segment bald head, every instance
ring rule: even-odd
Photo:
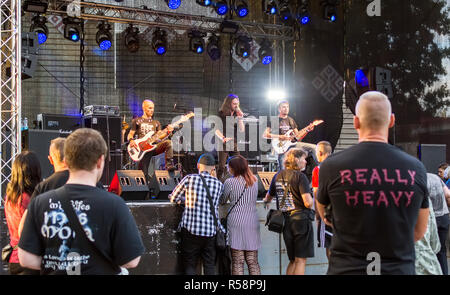
[[[143,111],[145,116],[148,118],[149,118],[153,117],[154,109],[154,104],[152,100],[147,99],[143,101],[142,106]]]
[[[392,114],[390,101],[389,101],[387,96],[380,92],[375,91],[371,91],[363,94],[359,99],[356,105],[355,110],[356,115],[359,119],[359,128],[371,130],[375,131],[386,130],[390,127],[391,115]]]

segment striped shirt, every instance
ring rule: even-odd
[[[210,204],[205,187],[199,174],[193,174],[185,176],[169,196],[170,201],[173,203],[185,203],[185,208],[183,212],[181,221],[179,225],[179,229],[184,228],[194,235],[206,237],[210,237],[215,236],[216,230],[213,216],[211,213]],[[211,196],[213,200],[214,207],[217,220],[222,231],[225,231],[220,224],[218,211],[219,199],[223,192],[223,184],[216,178],[203,171],[201,173],[204,177],[210,191]]]
[[[228,217],[227,226],[228,241],[232,249],[252,251],[259,249],[261,245],[260,232],[260,226],[256,206],[258,191],[258,183],[256,180],[251,187],[247,187],[243,193],[246,182],[242,176],[227,179],[224,184],[224,193],[220,202],[223,204],[230,200],[230,210],[237,201],[239,203],[233,208]],[[240,201],[239,199],[242,193]]]

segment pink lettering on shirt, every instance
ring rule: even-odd
[[[379,185],[381,185],[381,178],[377,170],[376,169],[372,169],[372,174],[370,180],[370,184],[372,185],[375,179],[376,180],[377,180]]]
[[[395,182],[395,180],[393,179],[389,179],[387,175],[387,169],[382,169],[384,176],[384,181],[392,184],[393,186]]]
[[[408,172],[411,178],[411,185],[414,185],[415,181],[415,179],[416,171],[412,170],[408,170]]]
[[[372,198],[375,192],[373,191],[364,191],[362,192],[363,198],[363,203],[366,204],[371,205],[369,206],[373,207],[374,201],[373,202]]]
[[[393,198],[395,203],[398,208],[399,206],[399,201],[403,193],[403,191],[399,191],[397,192],[398,194],[398,198],[395,193],[396,192],[390,191],[390,193],[392,197]]]
[[[359,182],[365,184],[367,183],[367,179],[363,176],[365,176],[364,173],[365,173],[369,170],[367,169],[355,169],[356,177],[356,182]]]
[[[341,177],[341,184],[344,184],[344,179],[347,179],[350,184],[352,185],[353,183],[352,179],[350,177],[352,173],[351,170],[347,170],[349,169],[340,171]]]
[[[397,175],[397,181],[400,183],[402,183],[406,185],[408,184],[408,180],[407,179],[403,179],[401,178],[401,174],[399,169],[395,169],[395,171]]]
[[[350,201],[350,200],[354,200],[354,202],[353,206],[356,206],[358,203],[358,196],[360,192],[359,191],[355,191],[355,195],[349,195],[351,194],[347,191],[345,191],[346,197],[346,202],[348,206],[351,206]]]
[[[377,206],[379,207],[381,202],[384,202],[385,203],[385,207],[387,208],[389,204],[389,203],[385,194],[384,191],[379,191],[379,197],[377,202]]]
[[[412,197],[413,197],[414,193],[413,191],[407,192],[405,190],[405,194],[408,200],[407,201],[406,207],[408,207],[410,205]]]

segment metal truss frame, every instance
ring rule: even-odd
[[[3,191],[10,180],[12,168],[12,164],[17,154],[21,152],[21,71],[21,0],[0,0],[0,36],[1,64],[0,103],[0,142],[1,146],[0,165],[0,195],[5,196]]]
[[[149,9],[136,8],[83,1],[79,3],[81,10],[79,18],[89,20],[104,20],[117,23],[127,23],[139,25],[157,26],[161,28],[185,30],[195,29],[208,32],[220,33],[220,25],[225,19],[202,16],[160,11]],[[290,26],[232,20],[232,22],[238,25],[240,34],[245,34],[254,38],[264,38],[272,40],[294,40],[294,28]],[[52,7],[47,10],[47,14],[67,15],[66,7],[73,1],[63,0],[57,0]]]

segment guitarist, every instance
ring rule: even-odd
[[[142,105],[143,115],[132,120],[131,129],[128,135],[129,144],[133,147],[137,147],[134,138],[136,132],[139,139],[144,137],[150,132],[157,132],[161,130],[161,125],[159,121],[153,119],[154,109],[154,105],[153,100],[145,99]],[[149,152],[144,155],[138,166],[144,173],[148,177],[148,170],[150,161],[152,157],[160,154],[165,152],[165,156],[166,170],[171,171],[175,170],[175,167],[173,163],[173,153],[172,142],[170,139],[166,139],[158,144],[155,150]],[[167,127],[170,132],[174,130],[173,126],[169,124]]]
[[[265,131],[263,137],[266,138],[278,138],[283,141],[286,140],[292,140],[293,138],[285,135],[285,133],[292,129],[297,136],[298,132],[298,126],[292,117],[288,117],[289,111],[289,102],[285,100],[278,102],[279,120],[279,129],[278,133],[272,133],[271,126],[271,121],[268,122],[269,126]],[[283,157],[286,153],[278,154],[278,170],[282,170]]]

